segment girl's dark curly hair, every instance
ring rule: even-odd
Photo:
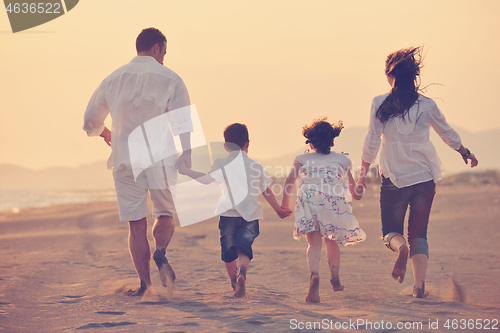
[[[409,110],[418,98],[418,93],[420,86],[419,76],[422,63],[421,47],[412,47],[397,51],[387,56],[385,74],[394,76],[395,79],[393,87],[388,96],[383,102],[377,111],[376,116],[381,122],[385,123],[391,118],[396,117],[400,117],[404,118],[408,114]]]
[[[339,121],[338,124],[331,124],[328,122],[326,117],[320,119],[315,119],[312,124],[304,126],[302,132],[303,136],[307,139],[306,144],[311,144],[318,153],[325,154],[329,154],[331,148],[334,144],[334,138],[339,136],[342,129],[343,129],[343,125],[342,121]]]

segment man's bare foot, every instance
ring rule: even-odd
[[[319,278],[318,274],[314,273],[312,273],[310,280],[310,284],[308,293],[306,297],[306,302],[311,303],[318,303],[320,302],[319,293]]]
[[[393,269],[392,273],[392,277],[397,281],[400,283],[402,283],[404,279],[406,270],[408,255],[408,248],[406,244],[402,244],[404,245],[401,245],[398,251],[398,256]]]
[[[147,286],[145,282],[141,281],[140,286],[140,287],[131,294],[129,295],[132,296],[143,296],[147,289]]]
[[[338,277],[334,278],[333,277],[330,281],[332,285],[333,289],[333,291],[342,291],[344,290],[344,286],[342,285],[341,284]]]
[[[246,289],[245,284],[246,280],[244,276],[243,275],[239,275],[237,279],[235,287],[235,291],[234,296],[237,297],[244,297],[246,293]]]
[[[174,272],[167,259],[165,256],[165,249],[158,249],[153,253],[153,258],[159,270],[159,272],[160,278],[164,287],[167,287],[167,277],[172,282],[174,282],[176,277]]]

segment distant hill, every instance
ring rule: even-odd
[[[454,128],[459,134],[465,147],[469,148],[479,160],[479,166],[473,170],[477,172],[500,168],[500,155],[499,151],[496,147],[498,142],[500,142],[500,129],[485,132],[475,133],[471,133],[455,126]],[[350,158],[353,162],[355,168],[359,167],[361,163],[361,153],[367,129],[358,127],[356,128],[347,128],[343,129],[341,135],[335,139],[335,145],[333,149],[335,151],[348,153]],[[435,132],[431,128],[431,140],[435,147],[442,162],[446,169],[446,176],[464,172],[471,171],[470,166],[465,164],[459,154],[444,143]],[[302,154],[307,147],[304,144],[304,148],[298,150],[294,153],[266,160],[259,160],[263,165],[272,166],[267,171],[285,172],[292,163],[295,155]],[[282,176],[277,174],[278,177]]]
[[[106,161],[101,161],[91,164],[83,165],[77,168],[59,167],[55,167],[38,170],[34,170],[12,165],[0,165],[0,190],[17,189],[67,189],[78,190],[101,189],[113,189],[114,187],[112,172],[106,168]]]
[[[74,190],[103,189],[113,189],[114,185],[111,171],[106,169],[106,160],[94,163],[83,165],[77,168],[55,167],[38,170],[33,170],[13,165],[0,165],[0,190],[17,189],[70,189]],[[500,169],[500,155],[497,146],[500,141],[500,130],[495,130],[478,133],[471,133],[463,129],[454,127],[460,135],[464,144],[475,154],[479,161],[479,166],[471,171],[469,166],[464,164],[459,154],[451,149],[431,130],[431,138],[441,159],[447,170],[445,176],[449,176],[472,171],[481,173],[487,170],[495,170]],[[366,128],[345,128],[335,142],[334,150],[348,153],[356,168],[360,166],[361,151],[366,133]],[[292,164],[294,156],[303,153],[306,145],[303,149],[299,149],[294,153],[266,160],[258,160],[270,174],[279,177],[286,176],[287,168]]]
[[[457,185],[493,185],[500,186],[500,171],[496,170],[487,170],[483,172],[464,172],[459,174],[455,174],[444,178],[439,184],[444,186]]]

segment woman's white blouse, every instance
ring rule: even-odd
[[[369,128],[364,142],[362,159],[371,164],[375,162],[377,154],[380,148],[379,162],[380,174],[391,179],[392,183],[398,187],[405,187],[431,180],[438,181],[443,178],[444,168],[433,145],[429,139],[431,126],[445,143],[454,150],[460,149],[461,141],[458,133],[449,126],[443,114],[432,99],[420,95],[415,104],[411,107],[407,116],[403,119],[399,117],[388,120],[385,124],[376,118],[376,112],[388,94],[384,94],[374,98],[372,104]]]

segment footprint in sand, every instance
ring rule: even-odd
[[[96,314],[113,315],[123,315],[127,313],[125,312],[116,311],[118,312],[109,311],[98,311],[94,313],[96,313]]]
[[[264,325],[267,323],[257,320],[247,320],[246,323],[253,325]]]
[[[68,295],[61,296],[70,300],[64,300],[57,302],[60,303],[76,303],[80,301],[81,299],[85,297],[85,295],[74,295],[76,296]]]
[[[122,326],[134,325],[138,324],[134,322],[118,322],[114,323],[110,322],[105,322],[103,323],[90,323],[86,325],[79,327],[76,329],[81,329],[100,328],[106,328]]]
[[[220,309],[212,308],[208,308],[206,309],[201,309],[200,312],[218,312],[222,310]]]
[[[192,327],[199,326],[199,324],[195,322],[189,322],[181,324],[177,325],[179,326],[190,326]]]

